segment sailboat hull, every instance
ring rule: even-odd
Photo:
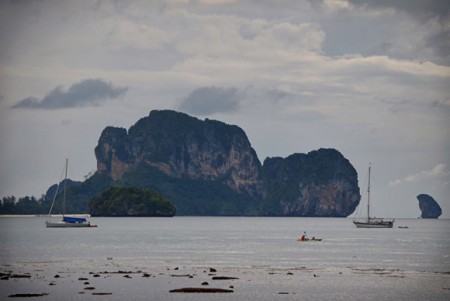
[[[354,225],[358,228],[392,228],[394,222],[392,221],[385,221],[367,222],[363,222],[353,221]]]
[[[46,221],[46,227],[49,228],[70,228],[68,227],[77,228],[88,227],[92,227],[90,223],[70,223],[61,221],[59,222],[52,222]]]

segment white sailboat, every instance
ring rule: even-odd
[[[389,220],[381,218],[371,218],[370,215],[370,178],[371,166],[369,165],[368,185],[367,194],[368,192],[367,214],[367,218],[363,220],[353,220],[353,222],[357,228],[392,228],[394,223],[394,219],[389,219]]]
[[[63,213],[61,221],[52,221],[46,220],[46,228],[56,228],[79,227],[96,227],[96,225],[91,225],[89,221],[86,220],[86,218],[82,217],[65,216],[65,209],[66,187],[67,177],[68,163],[68,159],[66,159],[65,168],[65,178],[64,182],[63,201]],[[51,217],[51,213],[59,188],[59,183],[53,199],[53,201],[49,211],[49,217]]]

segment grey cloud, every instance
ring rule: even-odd
[[[450,33],[448,28],[450,8],[448,0],[375,0],[347,0],[353,9],[344,9],[331,15],[331,23],[325,22],[321,23],[327,35],[323,50],[330,55],[342,55],[350,53],[359,53],[363,55],[386,55],[401,59],[428,60],[438,64],[449,65],[450,53],[449,37]],[[322,15],[325,8],[324,1],[309,0],[312,7]],[[372,10],[382,14],[370,14]],[[382,12],[395,12],[394,16],[390,13]],[[366,12],[370,13],[367,18]]]
[[[268,91],[267,92],[268,99],[272,100],[273,102],[277,102],[281,99],[289,95],[285,92],[277,89],[272,89]]]
[[[390,0],[379,0],[375,1],[367,0],[349,0],[347,1],[357,6],[363,6],[377,8],[392,8],[398,10],[404,11],[414,16],[427,19],[431,17],[438,16],[441,18],[448,18],[450,7],[447,0],[398,0],[394,1]]]
[[[236,111],[239,107],[239,94],[237,88],[225,88],[212,86],[210,87],[201,87],[191,92],[187,97],[183,99],[178,107],[181,110],[189,113],[201,115],[205,115],[217,113],[227,113]]]
[[[450,56],[450,31],[446,30],[448,31],[441,31],[429,37],[427,43],[432,47],[435,54],[441,57],[449,58]]]
[[[431,48],[436,56],[447,60],[450,56],[450,45],[449,40],[450,32],[446,23],[449,22],[450,6],[448,0],[399,0],[395,1],[389,0],[379,0],[375,1],[363,0],[350,0],[348,1],[355,5],[375,8],[389,8],[405,12],[414,18],[425,24],[430,21],[437,18],[441,24],[439,31],[430,35],[427,39],[427,46]],[[439,63],[449,64],[444,61]]]
[[[93,106],[99,105],[107,99],[114,99],[122,96],[127,92],[128,88],[124,87],[115,87],[110,83],[108,83],[100,79],[88,79],[72,85],[66,92],[61,87],[57,87],[48,93],[45,97],[40,100],[35,97],[28,97],[21,100],[10,108],[47,109],[56,109],[80,107]]]

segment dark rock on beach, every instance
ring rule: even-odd
[[[181,277],[192,278],[195,276],[188,274],[172,274],[169,276],[174,277]]]
[[[48,295],[47,293],[26,293],[20,294],[21,293],[17,294],[9,295],[8,297],[13,298],[17,298],[34,297],[42,297]]]
[[[240,278],[236,277],[222,276],[215,276],[211,278],[213,279],[211,280],[236,280]]]
[[[203,288],[191,287],[187,287],[185,288],[175,289],[168,291],[171,293],[233,293],[234,291],[230,289],[214,288]]]
[[[11,278],[31,278],[31,275],[29,274],[12,274],[8,277]]]

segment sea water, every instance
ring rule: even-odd
[[[237,287],[235,294],[213,295],[216,300],[237,300],[245,298],[255,298],[259,300],[296,300],[301,293],[304,300],[343,299],[352,300],[352,290],[369,294],[362,296],[354,296],[354,300],[369,300],[396,296],[395,300],[403,300],[397,293],[402,292],[405,300],[446,300],[450,293],[450,220],[397,219],[393,229],[357,229],[350,219],[339,218],[219,217],[129,218],[90,218],[91,223],[98,224],[98,228],[45,228],[45,218],[39,217],[25,218],[0,218],[0,265],[3,270],[14,269],[33,274],[36,279],[53,276],[45,273],[76,273],[85,275],[105,269],[117,271],[121,269],[151,271],[162,291],[154,290],[153,300],[180,299],[167,291],[176,285],[175,278],[161,278],[183,270],[191,276],[207,278],[208,268],[239,274],[241,279],[249,276],[240,296]],[[0,287],[5,292],[0,298],[31,284],[20,280],[0,282]],[[126,295],[129,300],[145,298],[148,294],[137,280],[133,285],[133,295]],[[109,284],[104,280],[104,286],[115,293],[107,299],[122,298],[119,291],[114,291],[114,286],[120,284],[118,278],[109,275]],[[211,300],[211,296],[198,295],[183,295],[183,300]],[[298,238],[305,233],[310,237],[322,238],[320,242],[297,242]],[[79,292],[70,296],[76,300],[88,297]],[[46,288],[54,293],[42,297],[48,300],[55,296],[56,288]],[[60,285],[59,290],[70,290],[72,285],[67,281],[65,285]],[[436,285],[431,291],[427,285]],[[427,294],[422,296],[417,293],[422,291]],[[49,279],[44,285],[52,285]],[[418,289],[417,285],[424,285],[423,289]],[[382,290],[391,287],[391,292]]]

